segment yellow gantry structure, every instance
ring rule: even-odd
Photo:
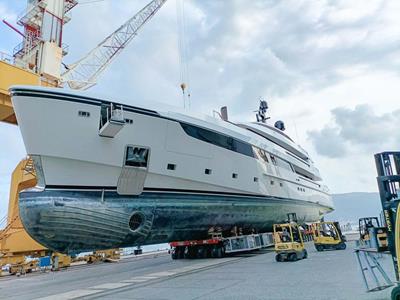
[[[0,231],[0,266],[7,264],[25,264],[25,255],[31,255],[42,256],[47,249],[32,239],[25,230],[21,222],[19,214],[18,199],[19,192],[27,188],[34,187],[37,183],[33,165],[31,160],[25,159],[19,163],[13,172],[11,183],[7,222],[6,227]],[[17,125],[17,122],[8,89],[12,85],[40,85],[40,76],[36,74],[0,60],[0,122],[5,122],[11,124]]]
[[[25,255],[36,255],[43,256],[47,249],[32,239],[25,230],[20,219],[18,203],[18,196],[19,192],[27,188],[34,187],[37,182],[32,160],[31,159],[27,159],[20,162],[15,169],[12,175],[12,182],[10,190],[10,197],[9,201],[7,225],[3,230],[0,230],[0,265],[11,264],[23,264],[25,260]]]
[[[8,90],[11,85],[40,85],[40,79],[39,75],[12,65],[6,62],[0,60],[0,122],[4,122],[13,124],[17,124],[17,122],[11,100]]]

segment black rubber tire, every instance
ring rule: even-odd
[[[206,248],[206,258],[212,258],[212,248],[211,247],[207,245]]]
[[[201,259],[206,258],[207,256],[207,249],[203,246],[199,246],[197,249],[196,258]]]
[[[320,245],[316,245],[315,247],[318,252],[320,252],[324,250],[324,246]]]
[[[391,300],[400,300],[400,286],[397,286],[393,288],[391,294]]]
[[[184,259],[188,259],[191,258],[190,255],[190,247],[187,246],[183,248],[183,253]]]
[[[214,246],[216,247],[213,247],[211,254],[212,258],[222,258],[223,256],[223,254],[222,247],[218,246]]]
[[[288,256],[288,260],[291,261],[297,261],[298,259],[298,257],[296,253],[290,253]]]
[[[308,255],[308,253],[306,249],[304,249],[303,252],[303,259],[307,259]]]
[[[339,249],[341,250],[345,250],[346,249],[346,245],[343,241],[340,245]]]
[[[275,260],[278,262],[283,262],[283,256],[282,255],[278,253],[275,257]]]
[[[179,259],[179,257],[178,248],[177,250],[176,248],[172,250],[171,253],[171,258],[174,260]]]
[[[184,247],[180,246],[181,247],[177,247],[177,249],[178,259],[184,259]]]

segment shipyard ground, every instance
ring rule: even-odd
[[[32,274],[27,276],[0,278],[0,299],[143,299],[301,299],[390,299],[390,289],[373,293],[366,293],[353,252],[354,244],[349,242],[347,250],[320,252],[314,250],[312,244],[308,244],[309,258],[301,261],[280,263],[274,261],[274,252],[265,250],[254,253],[220,259],[184,260],[172,261],[168,254],[162,254],[125,259],[117,263],[113,263],[74,267],[62,272]],[[390,257],[379,259],[392,278],[393,274]]]

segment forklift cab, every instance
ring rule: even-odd
[[[274,234],[274,240],[276,256],[276,261],[280,262],[285,261],[295,261],[299,259],[303,259],[307,258],[307,252],[304,245],[301,232],[298,225],[294,221],[289,223],[279,224],[274,224],[273,228]]]
[[[377,217],[365,217],[359,219],[359,227],[360,241],[360,245],[369,248],[373,248],[379,251],[385,251],[388,249],[387,232],[387,228],[381,226]]]
[[[327,249],[336,250],[342,250],[346,249],[345,238],[341,231],[340,226],[338,222],[321,222],[315,223],[313,225],[314,230],[313,231],[314,244],[317,251],[322,251]]]

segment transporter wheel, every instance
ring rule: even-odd
[[[178,249],[176,248],[174,249],[172,249],[171,254],[171,258],[174,260],[179,259]]]
[[[197,249],[196,257],[200,259],[208,257],[207,256],[207,249],[203,246],[199,246]]]
[[[206,246],[205,247],[205,258],[212,258],[212,248],[208,245]]]
[[[193,259],[196,258],[197,251],[197,247],[195,246],[187,246],[185,249],[185,258],[189,259]]]
[[[183,259],[184,257],[184,249],[186,248],[179,246],[181,247],[178,247],[176,248],[178,256],[178,259]]]
[[[282,255],[281,254],[277,254],[275,257],[275,260],[278,262],[283,262],[283,260],[284,260]]]
[[[307,259],[308,255],[308,253],[306,249],[303,249],[303,259]]]
[[[223,251],[221,246],[214,246],[212,250],[212,253],[211,254],[212,258],[222,258],[223,256]]]
[[[318,245],[315,246],[317,251],[321,252],[322,251],[324,250],[324,246],[318,244]]]
[[[400,300],[400,286],[397,286],[393,288],[391,294],[391,300]]]
[[[290,253],[288,256],[288,260],[291,261],[297,261],[298,259],[297,253]]]

